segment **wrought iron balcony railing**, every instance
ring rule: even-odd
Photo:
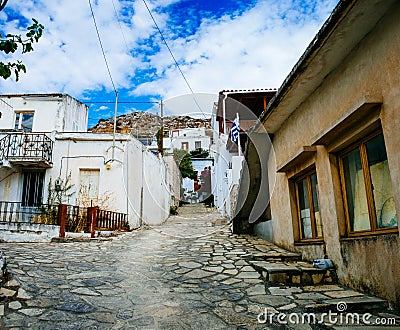
[[[14,133],[9,133],[0,140],[0,160],[5,159],[11,163],[25,165],[32,163],[41,166],[48,167],[52,166],[53,141],[44,133],[35,133],[18,132]]]

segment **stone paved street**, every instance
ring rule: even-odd
[[[305,267],[305,262],[296,264],[292,261],[268,263],[262,260],[262,256],[268,254],[276,259],[289,260],[297,256],[255,237],[231,235],[228,226],[217,225],[221,220],[215,211],[200,205],[190,205],[179,209],[179,215],[173,217],[162,227],[146,228],[111,239],[100,239],[84,242],[69,242],[9,244],[4,243],[0,245],[8,260],[8,268],[13,277],[0,290],[0,303],[0,329],[270,329],[287,329],[287,325],[271,324],[259,324],[258,317],[261,313],[302,312],[310,308],[320,313],[323,307],[336,305],[338,301],[345,301],[349,305],[358,303],[375,308],[373,319],[384,317],[400,320],[395,312],[386,310],[384,301],[334,284],[331,277],[324,277],[325,282],[318,286],[271,284],[264,281],[267,271],[281,278],[277,269],[289,269],[293,275],[290,280],[300,279],[296,272]],[[321,329],[332,328],[327,320],[323,325],[291,325],[295,329]],[[323,278],[317,273],[313,274],[314,278]]]

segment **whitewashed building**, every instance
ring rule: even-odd
[[[63,203],[85,206],[99,206],[106,209],[127,214],[131,228],[136,228],[143,224],[157,225],[166,220],[173,202],[172,191],[173,181],[162,158],[155,156],[138,141],[128,134],[87,133],[88,109],[86,105],[66,94],[26,94],[22,95],[0,95],[0,201],[18,203],[23,207],[32,207],[49,202],[54,191],[63,191]]]
[[[277,91],[273,89],[254,89],[252,90],[224,90],[219,92],[219,97],[218,102],[214,106],[212,114],[213,140],[213,144],[211,148],[214,154],[214,160],[213,180],[215,183],[213,192],[215,205],[222,215],[232,219],[239,215],[245,205],[241,201],[237,202],[240,198],[238,188],[242,172],[247,175],[253,169],[243,162],[244,158],[242,154],[246,153],[245,145],[249,137],[247,133],[248,129],[256,124],[258,116],[266,107],[269,101]],[[239,137],[239,143],[233,143],[230,138],[230,133],[233,121],[238,117],[240,129]],[[251,190],[259,190],[259,182],[251,182],[245,185]],[[237,147],[240,143],[240,149]]]
[[[235,190],[239,183],[240,174],[242,167],[243,156],[239,156],[237,151],[231,152],[226,146],[230,135],[218,131],[218,123],[213,116],[214,138],[214,143],[212,146],[214,157],[214,165],[212,175],[214,203],[220,213],[224,216],[226,216],[231,219],[234,212],[233,201],[234,203]]]
[[[163,138],[163,146],[166,152],[172,152],[173,149],[181,149],[189,152],[200,148],[205,150],[210,151],[210,147],[212,140],[212,131],[203,127],[199,127],[197,128],[186,128],[170,130],[168,133],[168,137]]]

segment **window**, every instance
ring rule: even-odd
[[[34,113],[30,112],[18,112],[16,113],[15,122],[15,129],[27,131],[25,132],[32,132],[33,122]]]
[[[364,139],[344,152],[340,157],[341,162],[341,176],[347,225],[349,234],[356,233],[374,233],[391,230],[397,230],[397,219],[393,196],[391,179],[388,164],[385,144],[382,132],[377,132]]]
[[[99,186],[99,182],[100,170],[98,169],[80,169],[80,180],[79,197],[79,201],[81,205],[86,206],[96,205],[98,201]]]
[[[195,149],[200,149],[201,147],[201,141],[195,141]]]
[[[24,171],[23,174],[22,200],[22,206],[39,206],[42,202],[43,187],[44,175],[44,171]]]
[[[300,234],[300,240],[318,239],[323,237],[321,217],[320,216],[318,200],[318,185],[316,173],[314,171],[307,174],[296,181],[296,195]]]
[[[187,142],[182,142],[181,145],[181,149],[187,151],[189,150],[189,143]]]

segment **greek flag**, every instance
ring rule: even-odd
[[[239,132],[240,130],[238,117],[237,119],[236,117],[232,124],[232,127],[230,133],[230,137],[232,142],[237,143],[238,143],[239,137]]]

